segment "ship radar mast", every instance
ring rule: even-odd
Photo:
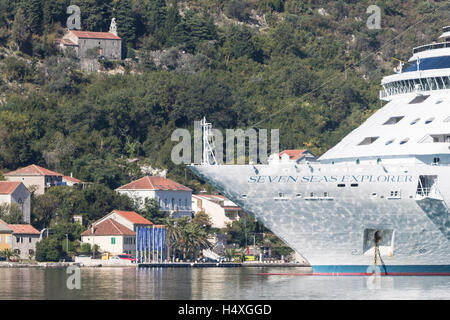
[[[212,132],[212,124],[206,122],[206,118],[204,117],[201,121],[200,125],[201,124],[203,135],[203,155],[201,164],[204,165],[216,165],[217,163],[214,152],[215,148]]]

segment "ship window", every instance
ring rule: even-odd
[[[411,104],[416,104],[421,103],[426,100],[429,96],[430,95],[421,95],[417,96],[412,100],[408,103]]]
[[[360,165],[358,164],[360,164],[360,160],[358,158],[356,161],[356,164]]]
[[[301,198],[302,194],[301,193],[297,193],[296,196],[297,198]]]
[[[401,198],[401,192],[397,190],[393,190],[395,191],[390,191],[389,196],[390,199],[394,198],[396,199]]]
[[[382,161],[382,159],[380,158],[377,159],[377,164],[380,164]]]
[[[436,104],[439,104],[443,102],[443,99],[438,99],[436,102]]]
[[[439,157],[435,157],[433,160],[433,164],[435,165],[439,165],[440,163],[440,158]]]
[[[392,139],[388,141],[384,144],[389,145],[393,143],[395,139]]]
[[[247,199],[247,195],[245,194],[244,193],[241,197],[245,199],[246,197]]]
[[[445,119],[444,122],[450,122],[450,117],[449,117]]]
[[[366,137],[364,140],[359,143],[359,145],[369,145],[376,141],[379,137]]]
[[[434,121],[435,118],[433,117],[431,118],[430,118],[424,122],[426,123],[424,124],[428,124]]]
[[[413,125],[417,123],[419,120],[420,122],[420,118],[418,118],[414,120],[409,124]]]
[[[409,138],[407,138],[403,139],[400,143],[401,145],[406,144],[409,140]]]
[[[345,187],[347,185],[343,184],[339,184],[336,186],[341,187]]]
[[[396,117],[392,117],[387,120],[383,125],[392,125],[397,123],[401,121],[404,117],[405,116],[398,116]]]
[[[351,184],[351,187],[358,187],[358,184],[354,183],[355,184]]]

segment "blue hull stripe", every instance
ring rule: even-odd
[[[440,275],[450,275],[450,265],[382,265],[377,267],[377,273],[391,275]],[[313,274],[334,274],[338,275],[342,274],[347,275],[360,275],[373,274],[374,270],[374,266],[366,265],[315,265],[317,266],[312,266]]]

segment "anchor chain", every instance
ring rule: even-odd
[[[377,252],[379,252],[378,246],[380,239],[381,241],[381,236],[379,235],[379,231],[376,231],[374,234],[374,272],[372,273],[376,274],[377,264]]]

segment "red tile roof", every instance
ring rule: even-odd
[[[286,150],[282,151],[279,155],[280,157],[285,154],[287,154],[289,156],[290,160],[296,160],[300,158],[306,150],[304,149],[300,150]]]
[[[31,225],[29,224],[8,224],[7,226],[11,229],[13,230],[13,234],[31,234],[40,235],[40,232]]]
[[[0,181],[0,194],[11,194],[21,183],[22,182],[4,181]]]
[[[136,233],[116,221],[112,219],[108,219],[94,226],[94,233],[92,233],[92,228],[89,228],[80,235],[85,236],[91,236],[93,235],[98,236],[111,236],[115,235],[120,236],[136,236]]]
[[[140,179],[134,181],[128,184],[122,186],[115,190],[163,190],[188,191],[192,191],[191,189],[169,179],[161,177],[155,176],[147,176]]]
[[[75,178],[70,176],[63,176],[63,182],[64,180],[69,181],[73,183],[81,183],[81,180]]]
[[[79,31],[71,30],[71,33],[78,37],[79,38],[98,39],[117,40],[121,40],[121,38],[112,33],[108,32],[97,32],[83,31]]]
[[[126,211],[115,210],[111,211],[114,212],[118,214],[123,217],[129,221],[134,224],[147,225],[153,225],[153,223],[137,213],[133,211]]]
[[[73,42],[69,39],[64,39],[65,38],[61,39],[56,39],[55,41],[56,43],[60,43],[64,45],[71,46],[78,46],[77,44]]]
[[[0,220],[0,231],[2,232],[6,232],[10,233],[11,232],[12,234],[12,229],[10,228],[9,227],[7,223],[1,219]]]
[[[37,175],[42,176],[63,176],[62,174],[52,171],[36,165],[33,164],[26,167],[13,171],[9,172],[4,175],[9,176],[16,176],[29,175],[33,176]]]

